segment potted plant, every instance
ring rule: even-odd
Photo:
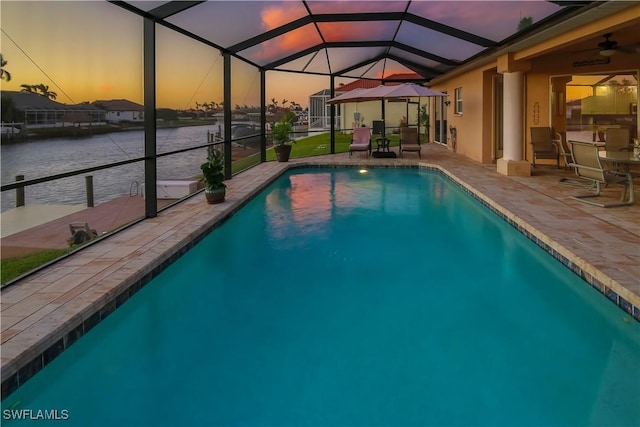
[[[220,203],[224,201],[226,193],[226,185],[224,182],[224,152],[212,146],[208,148],[207,161],[201,165],[202,175],[202,181],[204,186],[207,203],[212,204]]]
[[[271,133],[275,154],[278,162],[288,162],[292,147],[291,144],[296,142],[290,137],[290,135],[293,129],[293,120],[296,118],[295,113],[288,111],[280,120],[273,124],[271,131]]]

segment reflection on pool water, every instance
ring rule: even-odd
[[[315,169],[288,173],[279,179],[2,403],[4,421],[7,410],[68,410],[66,425],[197,426],[212,425],[378,425],[543,426],[632,425],[640,418],[640,324],[510,226],[441,175],[413,169],[372,169],[363,175],[356,169]],[[7,425],[22,425],[15,419]]]

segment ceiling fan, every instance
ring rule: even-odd
[[[614,55],[616,52],[633,53],[640,52],[640,45],[635,45],[623,46],[619,45],[617,41],[609,39],[613,33],[607,33],[602,36],[606,39],[598,44],[598,50],[600,55],[607,57]]]

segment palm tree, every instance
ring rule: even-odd
[[[22,90],[22,92],[35,93],[37,93],[37,90],[36,85],[21,84]]]
[[[212,104],[206,102],[202,104],[203,108],[205,112],[204,117],[207,118],[207,112],[211,110],[212,108]]]
[[[11,80],[11,74],[4,68],[7,64],[7,60],[4,60],[3,56],[0,52],[0,79],[5,79],[7,82]]]
[[[41,95],[49,99],[54,100],[57,98],[57,93],[52,91],[49,91],[49,85],[40,84],[36,86],[36,87],[40,94]]]

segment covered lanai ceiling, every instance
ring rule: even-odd
[[[114,3],[209,45],[243,59],[261,69],[384,80],[399,73],[415,72],[427,81],[490,51],[516,41],[590,6],[594,1],[399,1],[326,1],[304,0],[274,1],[237,1],[114,1]]]

